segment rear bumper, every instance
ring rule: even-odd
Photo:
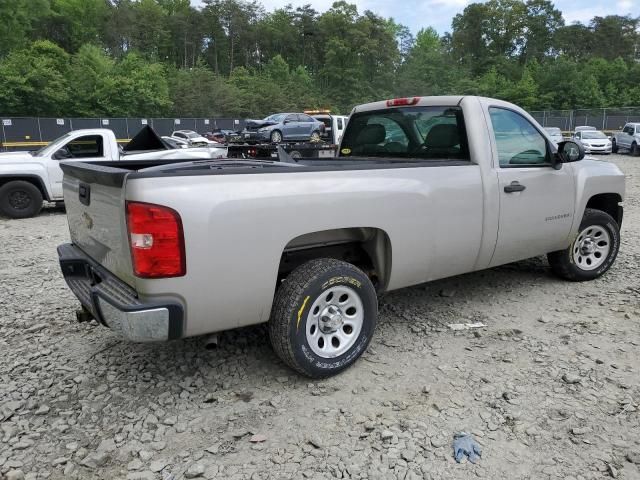
[[[81,250],[73,244],[62,244],[57,249],[62,272],[67,284],[83,306],[101,323],[110,328],[125,338],[137,342],[163,341],[183,337],[184,309],[178,302],[168,301],[142,301],[133,289],[98,264]]]

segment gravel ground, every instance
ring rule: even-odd
[[[547,479],[640,478],[640,365],[638,354],[640,343],[640,159],[613,155],[611,159],[626,173],[628,190],[620,256],[611,271],[599,280],[580,284],[561,281],[551,275],[545,259],[539,258],[391,293],[381,298],[380,320],[376,336],[364,357],[348,371],[327,381],[311,382],[283,367],[270,348],[264,326],[223,334],[217,350],[205,350],[203,338],[153,345],[126,344],[100,325],[75,323],[76,302],[59,273],[54,246],[68,239],[64,212],[47,208],[38,218],[0,222],[0,476],[9,479],[149,479],[174,478],[277,479],[288,478],[447,479],[477,477],[491,479]],[[454,432],[470,431],[483,447],[481,462],[456,464],[451,455]],[[446,324],[484,321],[486,328],[454,332]]]

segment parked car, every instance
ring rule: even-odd
[[[230,137],[237,134],[236,130],[224,129],[218,129],[211,132],[206,132],[203,136],[209,140],[219,143],[224,143],[222,144],[228,143]]]
[[[617,153],[620,148],[627,149],[634,156],[640,156],[640,123],[633,122],[626,124],[621,132],[614,133],[612,140],[612,152]]]
[[[561,129],[557,127],[545,127],[545,129],[553,141],[557,144],[565,139],[564,138]]]
[[[323,123],[324,125],[324,131],[321,135],[322,139],[330,143],[339,144],[347,124],[348,116],[337,115],[333,115],[328,111],[305,111],[305,113],[310,115],[315,119]]]
[[[574,132],[572,136],[574,136],[575,138],[576,133],[583,131],[592,130],[597,130],[596,127],[590,126],[577,126],[574,128]]]
[[[171,135],[171,137],[186,141],[188,142],[189,146],[196,147],[210,145],[211,141],[194,131],[190,130],[180,130],[174,131]]]
[[[169,149],[149,127],[145,127],[123,148],[118,145],[113,131],[109,129],[86,129],[72,131],[51,142],[39,150],[31,152],[26,151],[5,153],[0,153],[0,214],[10,218],[20,218],[33,217],[39,213],[43,205],[43,199],[52,202],[63,202],[63,173],[60,167],[60,161],[79,161],[106,162],[126,160],[152,160],[208,159],[224,157],[227,153],[227,148],[191,148],[187,150],[179,150]]]
[[[160,137],[167,143],[168,143],[170,147],[176,149],[183,148],[187,148],[190,146],[188,141],[175,137],[165,136]]]
[[[147,167],[125,162],[106,167],[91,163],[62,163],[71,242],[57,247],[63,275],[87,314],[132,341],[160,341],[216,332],[269,321],[269,335],[275,351],[285,363],[302,374],[318,378],[331,376],[352,365],[366,349],[373,336],[377,318],[377,296],[384,292],[545,254],[555,274],[573,281],[597,279],[613,265],[619,248],[625,176],[614,163],[585,159],[581,144],[569,140],[556,145],[536,120],[519,107],[503,101],[470,96],[391,99],[354,107],[340,146],[340,157],[324,160],[294,160],[280,150],[280,162],[240,159]],[[404,135],[403,141],[391,140],[390,132]],[[82,201],[82,189],[90,193],[91,202]]]
[[[609,137],[601,131],[595,130],[582,130],[575,133],[574,138],[582,144],[586,153],[597,153],[610,154],[612,151],[612,143]]]
[[[245,141],[250,141],[261,142],[268,141],[273,143],[277,143],[294,140],[303,141],[320,141],[322,133],[324,129],[324,124],[303,113],[277,113],[269,116],[262,120],[247,120],[245,128],[241,133],[241,138]]]

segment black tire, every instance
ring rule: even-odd
[[[16,180],[7,183],[0,188],[0,214],[15,219],[32,217],[37,215],[43,207],[43,196],[39,189],[34,185],[26,181]]]
[[[271,143],[278,143],[282,142],[283,138],[282,133],[278,130],[273,130],[270,135],[270,139]],[[277,138],[279,135],[279,141]]]
[[[612,139],[612,153],[618,153],[618,147],[615,139]]]
[[[547,255],[549,263],[554,273],[563,278],[572,281],[581,281],[592,280],[599,277],[609,270],[616,258],[620,244],[620,235],[619,226],[615,220],[608,214],[602,211],[593,209],[586,209],[576,237],[572,240],[571,244],[567,249],[550,253]],[[598,267],[591,270],[587,270],[580,267],[576,262],[574,258],[574,249],[579,248],[577,243],[581,233],[587,230],[590,226],[599,226],[606,230],[610,238],[610,248],[603,262]]]
[[[640,156],[640,148],[636,142],[632,143],[630,151],[632,157],[633,156]]]
[[[296,268],[279,287],[275,298],[269,325],[270,338],[274,351],[287,365],[303,375],[314,378],[325,378],[336,374],[352,365],[366,349],[373,335],[377,319],[377,298],[375,289],[370,280],[361,270],[351,264],[338,260],[325,258],[312,260]],[[319,318],[313,324],[312,306],[318,302],[326,302],[332,292],[344,286],[356,294],[361,303],[363,316],[360,333],[352,332],[355,337],[344,344],[345,352],[333,358],[328,358],[317,354],[313,349],[321,349],[319,340],[316,348],[311,346],[307,339],[307,327],[312,332],[318,329],[318,339],[323,335],[320,325],[320,311],[316,314]],[[344,321],[343,312],[339,317],[339,321]],[[322,296],[328,289],[327,298]],[[346,329],[348,324],[338,327]],[[336,303],[342,300],[343,294]]]

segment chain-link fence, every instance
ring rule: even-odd
[[[0,117],[2,122],[0,134],[0,150],[33,150],[45,145],[49,142],[72,130],[92,128],[107,128],[112,130],[120,143],[127,143],[144,125],[149,125],[161,136],[169,135],[176,130],[192,130],[202,133],[219,129],[225,129],[238,130],[244,127],[245,120],[230,118],[66,118],[17,117]]]
[[[558,110],[536,111],[529,112],[543,127],[557,127],[566,132],[574,130],[576,126],[592,126],[600,130],[609,132],[614,131],[621,130],[626,123],[631,122],[640,122],[640,107],[619,107],[615,108],[580,109],[572,110]]]

